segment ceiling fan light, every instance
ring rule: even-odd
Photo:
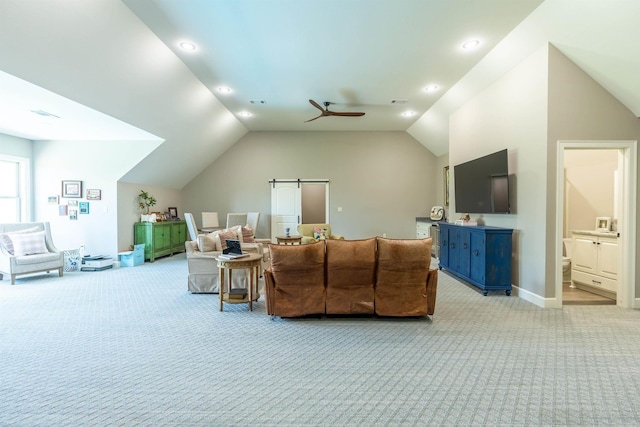
[[[424,90],[429,93],[437,92],[436,91],[440,88],[436,85],[430,85],[426,87],[425,88]]]
[[[402,115],[405,117],[411,117],[415,115],[416,113],[413,111],[407,111],[402,113]]]
[[[232,89],[228,87],[224,87],[222,86],[217,88],[217,91],[222,94],[226,94],[231,93]]]
[[[237,114],[242,117],[251,117],[252,115],[251,113],[244,111],[240,112]]]

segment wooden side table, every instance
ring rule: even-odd
[[[262,258],[262,254],[256,254],[252,253],[245,257],[230,260],[226,259],[216,258],[220,276],[220,287],[219,291],[220,303],[220,311],[223,311],[223,306],[224,302],[233,304],[244,303],[248,303],[250,311],[252,311],[252,304],[254,300],[254,294],[259,297],[258,290],[258,279]],[[232,273],[233,269],[245,269],[249,270],[249,279],[247,296],[243,298],[229,298],[229,290],[232,284]],[[225,280],[226,271],[228,271],[228,280]]]
[[[292,236],[276,236],[277,242],[279,244],[283,244],[288,245],[286,244],[292,245],[297,244],[301,244],[301,240],[302,236],[296,235],[297,236],[290,235]]]

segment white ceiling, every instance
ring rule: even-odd
[[[150,75],[152,55],[174,54],[222,104],[219,122],[230,123],[224,114],[233,115],[249,131],[281,131],[384,130],[407,131],[436,155],[447,153],[448,115],[468,99],[546,43],[553,44],[630,109],[636,116],[640,116],[640,28],[636,21],[640,13],[640,0],[327,0],[321,1],[287,0],[258,1],[254,0],[122,0],[95,0],[90,4],[62,0],[19,2],[0,0],[0,69],[8,72],[0,74],[0,131],[30,139],[152,139],[151,133],[182,150],[191,140],[198,141],[197,166],[184,167],[195,175],[227,148],[227,142],[244,134],[237,127],[213,150],[203,143],[212,136],[196,133],[196,117],[175,119],[183,126],[170,135],[172,128],[153,121],[154,111],[138,109],[114,90],[120,78],[122,89],[143,97],[160,76]],[[329,117],[303,123],[319,113],[307,100],[336,102],[330,108],[336,111],[363,111],[367,115],[357,118]],[[19,115],[42,120],[36,115],[24,111],[41,109],[63,117],[56,125],[43,126],[15,119],[11,109],[21,110]],[[166,69],[154,68],[177,87],[188,80],[168,57]],[[149,161],[172,164],[177,148],[157,150]],[[459,46],[472,37],[482,41],[477,51],[465,52]],[[153,43],[145,31],[150,29],[159,40],[150,53],[140,49]],[[181,41],[192,41],[198,48],[192,53],[178,48]],[[189,98],[171,88],[174,102],[186,102]],[[436,83],[441,90],[430,95],[423,88]],[[221,86],[231,87],[232,93],[224,96],[215,90]],[[126,48],[122,44],[129,35],[140,38]],[[78,46],[55,45],[51,40],[70,41]],[[392,99],[407,99],[407,104],[391,105]],[[69,73],[74,69],[91,71],[89,75]],[[101,48],[98,53],[85,50],[92,44]],[[410,118],[401,116],[407,109],[417,113]],[[254,114],[250,118],[239,117],[241,110]],[[18,77],[41,85],[27,86]],[[249,100],[265,100],[265,105],[251,104]],[[173,182],[189,182],[186,174]],[[147,129],[142,132],[127,122]],[[165,95],[159,89],[150,94]]]

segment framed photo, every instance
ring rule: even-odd
[[[59,215],[61,216],[65,216],[67,215],[68,207],[67,205],[60,205],[58,206],[59,210]]]
[[[62,198],[78,198],[82,197],[82,181],[62,180]]]
[[[86,192],[86,199],[89,200],[101,200],[101,190],[99,189],[87,189]]]
[[[90,213],[89,202],[79,202],[78,207],[79,205],[79,214],[88,214]]]
[[[445,166],[447,167],[444,167],[443,175],[444,183],[444,206],[449,206],[449,175],[450,177],[449,170],[449,166]]]
[[[77,216],[78,212],[76,209],[71,209],[73,210],[69,210],[69,219],[72,220],[77,220]]]
[[[168,211],[171,219],[173,219],[178,217],[178,212],[176,207],[168,207]]]
[[[611,228],[611,217],[597,217],[596,220],[596,231],[605,232],[609,232]]]
[[[73,207],[78,206],[78,201],[76,200],[69,200],[67,203],[67,205]]]
[[[48,204],[53,204],[55,205],[59,203],[59,199],[57,195],[55,196],[48,196]]]

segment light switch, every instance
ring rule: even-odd
[[[338,212],[342,212],[342,207],[338,207],[337,210]]]

